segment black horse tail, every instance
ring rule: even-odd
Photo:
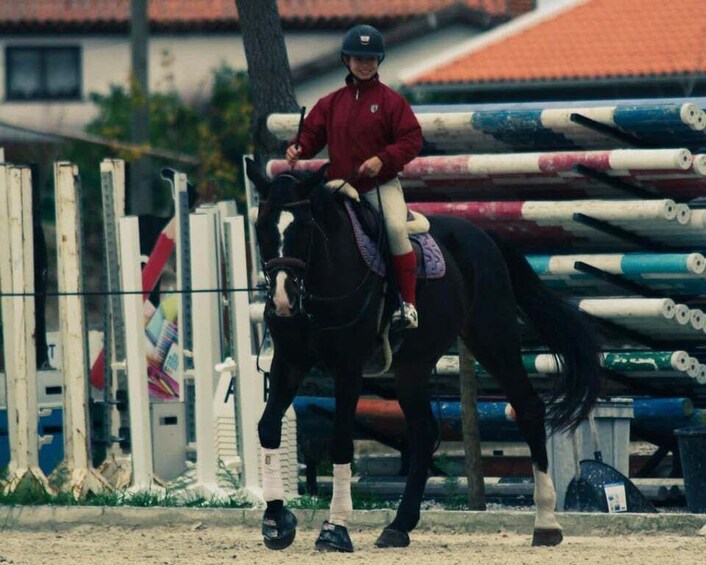
[[[507,265],[515,295],[520,307],[528,317],[539,334],[553,352],[557,355],[563,378],[557,379],[547,413],[547,421],[553,430],[573,430],[588,416],[600,393],[601,371],[600,357],[601,349],[596,333],[587,316],[576,307],[559,296],[542,282],[523,255],[506,242],[494,237]]]

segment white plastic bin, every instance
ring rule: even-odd
[[[601,452],[604,463],[613,467],[627,477],[629,472],[630,422],[633,417],[633,399],[614,399],[609,401],[600,401],[593,410],[598,434],[598,447]],[[571,436],[563,432],[548,436],[547,447],[549,462],[549,471],[553,479],[557,495],[557,510],[563,510],[567,487],[577,472],[574,457]],[[594,459],[594,448],[589,421],[584,421],[576,431],[579,450],[579,460]]]

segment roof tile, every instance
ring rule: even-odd
[[[410,84],[460,83],[632,77],[706,72],[706,12],[703,0],[589,0],[525,29],[442,65],[414,79]]]
[[[493,15],[515,15],[532,8],[533,1],[523,0],[384,0],[384,12],[380,6],[380,0],[277,0],[282,20],[331,19],[354,19],[358,20],[388,18],[400,18],[423,14],[457,3]],[[125,22],[129,20],[131,0],[0,0],[0,24],[45,23],[70,23]],[[150,18],[154,23],[178,22],[237,21],[237,12],[234,0],[148,0]]]

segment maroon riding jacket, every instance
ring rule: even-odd
[[[329,179],[347,179],[363,194],[376,186],[375,178],[365,177],[351,178],[351,174],[358,169],[363,162],[376,155],[381,159],[383,166],[378,175],[377,181],[381,184],[394,178],[408,162],[418,155],[422,145],[422,133],[420,125],[407,101],[400,95],[380,81],[378,75],[367,81],[357,81],[349,74],[344,87],[329,94],[319,100],[304,120],[299,143],[302,150],[301,158],[306,159],[312,158],[328,145],[330,163],[327,175]]]

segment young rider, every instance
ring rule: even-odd
[[[402,307],[393,313],[392,327],[414,328],[418,326],[415,291],[416,279],[416,259],[408,238],[406,225],[407,209],[398,175],[406,164],[419,154],[422,144],[422,134],[420,125],[406,100],[379,80],[378,68],[385,56],[384,38],[377,29],[369,25],[357,25],[347,31],[342,41],[341,58],[349,71],[345,86],[321,98],[304,120],[298,145],[293,143],[286,150],[286,161],[292,166],[301,158],[312,158],[327,145],[330,162],[328,172],[329,179],[353,179],[351,183],[374,207],[378,209],[378,185],[386,226],[396,283],[403,301]]]

